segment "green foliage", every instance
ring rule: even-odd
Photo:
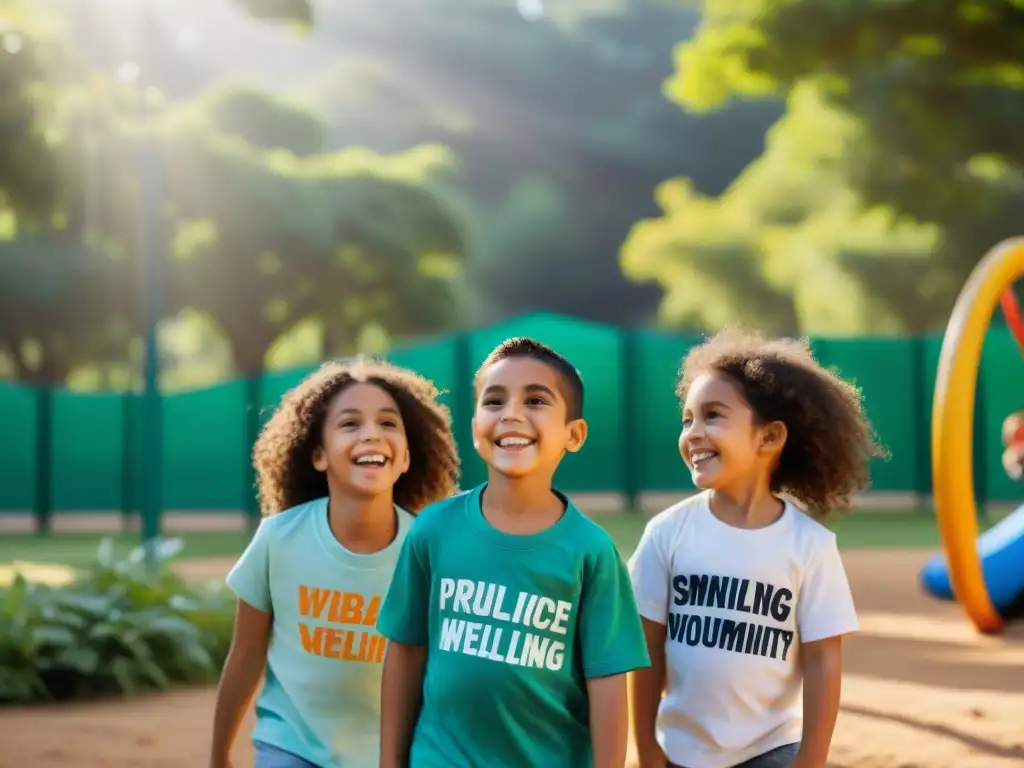
[[[683,179],[664,181],[655,194],[664,216],[637,223],[622,249],[623,272],[636,281],[657,281],[665,290],[660,319],[666,325],[716,329],[736,320],[776,333],[839,335],[858,333],[894,333],[927,328],[941,316],[950,284],[924,267],[939,243],[936,228],[912,223],[882,208],[867,211],[835,170],[849,141],[857,136],[858,124],[837,112],[823,107],[813,89],[794,90],[787,116],[770,132],[765,155],[750,165],[718,199],[699,194]]]
[[[731,315],[777,330],[817,333],[903,333],[941,328],[968,272],[987,249],[1019,228],[1019,212],[1024,204],[1024,146],[1016,139],[1024,112],[1024,11],[1019,3],[991,0],[966,3],[794,0],[761,0],[744,4],[710,0],[696,38],[677,46],[677,74],[666,83],[666,93],[687,109],[715,109],[735,97],[758,99],[787,96],[787,113],[771,132],[764,153],[717,200],[686,193],[664,217],[637,225],[622,252],[623,267],[634,280],[654,280],[668,291],[661,317],[669,324],[692,321],[713,327]],[[758,299],[768,287],[792,304],[792,323]],[[713,310],[702,305],[713,294],[722,304]],[[743,276],[727,291],[732,271]],[[729,256],[719,253],[723,241],[730,244]]]
[[[448,151],[437,145],[421,145],[389,157],[361,148],[302,156],[286,149],[261,147],[220,129],[207,101],[169,113],[161,130],[173,213],[174,242],[170,271],[174,300],[211,315],[230,341],[238,371],[252,374],[263,370],[266,354],[276,339],[308,317],[317,316],[333,323],[354,340],[365,325],[376,322],[390,332],[434,332],[454,319],[452,278],[458,275],[465,250],[461,230],[445,203],[428,185],[451,165]],[[280,114],[279,103],[267,94],[244,89],[242,97],[221,93],[211,104],[246,103],[248,111]],[[262,98],[269,106],[255,106]]]
[[[50,139],[47,134],[49,114],[53,107],[53,90],[44,86],[47,68],[52,65],[55,54],[54,32],[46,18],[30,11],[21,0],[0,0],[0,95],[0,133],[3,137],[0,147],[0,211],[9,206],[21,216],[46,219],[59,190],[59,164],[50,147]]]
[[[119,268],[118,260],[66,234],[51,232],[0,243],[0,284],[5,286],[4,297],[0,302],[0,348],[8,348],[22,380],[61,383],[75,365],[97,359],[108,359],[123,352],[115,349],[118,340],[124,340],[132,303],[128,301],[134,292],[127,280],[131,273]]]
[[[425,140],[441,141],[458,157],[459,176],[452,194],[471,231],[472,253],[466,264],[466,284],[481,310],[469,320],[479,322],[528,310],[542,309],[612,322],[646,321],[660,292],[634,286],[622,278],[617,249],[634,220],[650,213],[649,190],[667,175],[685,173],[704,191],[719,191],[760,149],[763,131],[781,110],[780,105],[741,105],[720,115],[694,116],[681,113],[657,91],[672,67],[669,52],[681,33],[684,37],[697,25],[699,11],[654,0],[587,2],[576,8],[554,4],[539,18],[524,20],[514,3],[462,2],[417,3],[383,0],[370,6],[336,3],[318,8],[317,35],[325,44],[346,54],[304,88],[302,95],[326,114],[334,145],[363,144],[384,152],[398,151]]]
[[[238,4],[254,17],[275,22],[284,22],[301,29],[305,29],[312,25],[314,17],[313,6],[313,0],[235,0]]]
[[[95,562],[85,568],[69,586],[53,587],[29,583],[19,574],[9,589],[0,593],[0,703],[26,703],[38,701],[78,699],[110,694],[132,694],[145,690],[164,690],[176,684],[215,682],[230,646],[235,604],[226,588],[215,586],[201,588],[188,584],[166,567],[182,547],[178,539],[155,543],[153,553],[162,569],[156,578],[147,575],[144,549],[138,548],[122,560],[115,559],[109,539],[100,546]]]
[[[930,0],[839,2],[816,0],[763,0],[738,7],[728,0],[706,2],[706,16],[698,36],[678,49],[678,73],[669,87],[669,93],[691,108],[709,108],[731,97],[787,93],[802,84],[813,85],[827,106],[862,120],[864,136],[847,150],[847,174],[869,203],[890,204],[923,220],[941,220],[969,204],[976,213],[993,191],[967,164],[982,156],[1007,165],[1024,170],[1024,151],[1016,129],[1024,115],[1024,6],[1014,0],[974,0],[962,3],[937,3]]]
[[[199,101],[198,107],[205,112],[212,126],[224,134],[238,137],[251,146],[266,150],[282,149],[300,156],[320,153],[324,147],[324,127],[321,118],[296,100],[272,95],[255,86],[242,83],[221,83],[208,90]]]
[[[60,384],[77,363],[122,354],[135,314],[130,287],[134,270],[111,246],[118,241],[122,257],[135,231],[125,225],[123,207],[108,206],[110,196],[83,177],[82,166],[97,158],[104,166],[107,188],[123,181],[123,164],[107,163],[118,137],[106,112],[112,93],[87,76],[78,74],[59,18],[17,0],[0,0],[0,91],[6,96],[0,103],[0,130],[5,138],[0,149],[0,347],[21,379]]]

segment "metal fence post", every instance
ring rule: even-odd
[[[643,438],[637,404],[640,393],[637,384],[639,365],[636,332],[630,328],[625,328],[620,331],[620,390],[622,399],[619,410],[621,417],[621,441],[620,448],[623,471],[623,489],[629,512],[638,512],[641,487],[641,455]]]
[[[453,429],[459,454],[462,474],[461,486],[467,487],[473,476],[467,474],[469,462],[473,455],[472,444],[472,420],[475,409],[472,363],[470,345],[470,335],[464,332],[456,333],[453,339],[453,384],[450,396]]]
[[[136,483],[135,473],[137,469],[134,450],[135,426],[135,393],[131,388],[123,392],[122,454],[121,523],[122,531],[130,531],[132,515],[137,509],[134,498]]]
[[[53,389],[51,383],[45,382],[36,387],[36,454],[34,512],[37,534],[46,535],[52,533],[53,445],[52,423],[53,419]]]
[[[915,443],[916,449],[913,483],[915,493],[920,497],[931,497],[931,491],[929,479],[931,462],[930,449],[931,441],[930,436],[931,420],[927,404],[931,399],[927,390],[927,381],[924,337],[914,336],[912,340],[912,376],[911,385],[915,394],[914,400],[913,427],[916,437]]]
[[[244,432],[243,445],[245,450],[244,457],[244,490],[243,503],[248,527],[251,533],[259,524],[259,502],[255,468],[252,461],[252,452],[261,427],[262,386],[262,374],[245,376],[244,399]]]

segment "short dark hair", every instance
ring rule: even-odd
[[[550,347],[532,338],[526,337],[513,337],[505,340],[490,352],[475,374],[474,383],[477,388],[481,379],[489,367],[505,359],[523,357],[536,360],[554,369],[561,383],[562,393],[567,405],[567,419],[572,421],[583,417],[584,399],[584,385],[579,371],[568,359]]]
[[[869,487],[869,460],[889,455],[877,442],[864,408],[860,390],[817,362],[806,339],[770,339],[736,328],[729,328],[690,350],[682,363],[676,391],[683,404],[694,380],[702,374],[719,373],[737,385],[760,423],[780,421],[787,425],[788,437],[771,478],[771,491],[790,495],[804,504],[812,514],[823,517],[833,510],[849,510],[853,494]]]

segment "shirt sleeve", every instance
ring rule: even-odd
[[[246,549],[226,577],[226,583],[238,598],[260,611],[271,612],[272,608],[269,567],[270,563],[270,518],[264,518],[257,529]]]
[[[429,614],[431,575],[427,543],[413,525],[402,546],[388,592],[378,618],[377,631],[389,640],[407,645],[427,645],[429,635]]]
[[[598,552],[585,576],[579,613],[579,626],[582,667],[585,677],[590,678],[619,674],[651,665],[646,642],[628,573],[614,545],[609,543]]]
[[[804,575],[797,603],[797,621],[801,642],[808,643],[858,631],[859,625],[849,584],[837,545],[836,538],[833,534],[828,537],[827,543],[817,550]]]
[[[667,623],[669,592],[669,585],[671,577],[668,560],[664,554],[664,546],[662,540],[662,526],[648,523],[635,551],[630,559],[628,567],[634,593],[640,615],[644,618],[663,625]]]

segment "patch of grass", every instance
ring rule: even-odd
[[[936,549],[941,545],[934,515],[929,511],[888,511],[866,510],[838,518],[831,524],[838,534],[840,548],[879,548]],[[140,543],[138,533],[95,534],[91,533],[62,533],[45,537],[33,534],[5,534],[0,537],[0,566],[9,566],[15,562],[28,562],[45,565],[52,564],[80,568],[93,562],[101,540],[106,537],[113,539],[115,555],[122,558]],[[166,538],[181,538],[184,543],[183,558],[238,557],[250,539],[245,532],[195,532],[167,534]],[[651,513],[624,511],[594,518],[612,535],[624,559],[632,554]],[[993,515],[989,520],[981,522],[979,527],[983,532],[1002,515]]]
[[[935,548],[940,547],[940,538],[935,518],[930,512],[891,512],[875,510],[865,510],[837,518],[828,524],[836,532],[839,545],[841,549],[868,548],[912,549]]]
[[[940,547],[940,536],[935,518],[931,511],[904,511],[866,510],[839,517],[829,523],[836,532],[841,549],[866,548],[887,549],[936,549]],[[648,518],[648,514],[624,512],[595,518],[614,538],[622,556],[628,559],[638,542]],[[979,522],[979,531],[983,532],[996,523],[1001,515],[994,515],[990,518]]]
[[[0,565],[9,565],[17,561],[44,564],[55,564],[78,568],[91,564],[95,559],[100,542],[105,538],[110,538],[114,544],[114,555],[118,558],[123,557],[140,544],[140,535],[136,533],[117,533],[107,534],[85,533],[61,533],[43,537],[35,534],[5,534],[0,537]],[[182,554],[183,558],[236,557],[243,551],[250,537],[245,532],[195,532],[165,534],[165,538],[182,539],[184,543]]]

